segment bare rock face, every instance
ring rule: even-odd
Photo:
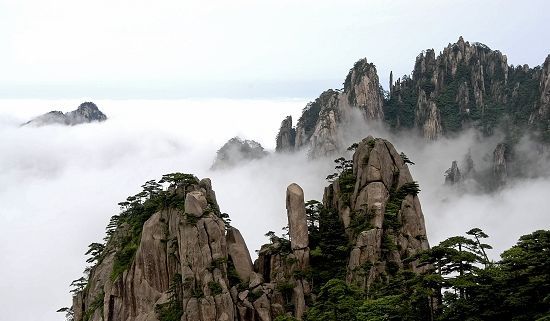
[[[499,143],[496,147],[493,153],[493,172],[497,185],[502,185],[506,182],[508,175],[507,163],[510,159],[508,146],[503,143]]]
[[[88,320],[93,321],[157,321],[164,312],[181,315],[181,321],[271,321],[280,315],[290,313],[300,320],[306,311],[306,298],[311,291],[308,281],[301,277],[309,267],[308,235],[303,192],[299,185],[293,184],[288,187],[287,194],[288,218],[293,243],[278,237],[260,250],[259,257],[254,267],[247,247],[241,234],[236,228],[227,226],[221,217],[209,179],[195,180],[173,186],[166,191],[165,200],[183,201],[183,212],[181,206],[161,208],[150,216],[143,225],[135,253],[124,269],[120,271],[120,257],[128,247],[125,243],[134,231],[125,223],[119,225],[105,246],[104,255],[97,265],[92,268],[87,287],[73,295],[73,309],[76,321]]]
[[[282,315],[291,315],[299,320],[304,319],[309,303],[316,301],[312,291],[313,278],[310,272],[315,268],[310,260],[310,239],[303,190],[298,184],[288,185],[286,193],[286,204],[289,227],[289,239],[268,232],[270,243],[262,245],[257,258],[253,265],[245,242],[240,232],[225,221],[226,216],[221,214],[209,179],[199,180],[191,175],[178,173],[165,176],[170,185],[167,190],[150,191],[149,199],[121,205],[127,208],[118,218],[117,228],[110,235],[97,264],[91,270],[87,286],[73,296],[74,321],[159,321],[163,315],[174,315],[182,321],[272,321]],[[405,259],[428,247],[423,215],[417,195],[419,190],[401,156],[388,141],[368,137],[359,143],[353,157],[353,166],[346,168],[347,182],[339,178],[326,188],[323,200],[323,210],[338,216],[333,222],[340,220],[346,228],[341,234],[343,244],[353,244],[347,262],[340,265],[342,271],[346,270],[346,282],[368,289],[375,282],[386,280],[400,269],[421,270],[416,264]],[[135,223],[137,218],[144,220],[141,231]]]
[[[308,148],[311,157],[317,157],[335,154],[345,148],[343,138],[346,126],[354,115],[352,111],[357,111],[366,121],[378,121],[384,119],[383,102],[383,95],[380,89],[379,79],[377,75],[376,68],[372,63],[368,63],[366,59],[362,59],[357,62],[347,75],[343,90],[328,90],[322,93],[317,99],[306,106],[295,128],[294,142],[287,144],[283,138],[291,136],[285,133],[289,132],[287,118],[283,123],[277,137],[278,145],[284,150],[283,145],[290,145],[297,149],[302,148]]]
[[[294,183],[287,187],[286,198],[286,203],[289,225],[289,230],[291,245],[291,249],[305,249],[308,245],[308,229],[306,219],[304,193],[301,187]]]
[[[186,194],[185,205],[185,213],[193,215],[197,217],[201,217],[208,204],[207,203],[206,196],[203,192],[199,191],[193,191]]]
[[[531,116],[529,122],[533,125],[537,127],[541,133],[544,139],[548,140],[550,137],[550,55],[549,55],[542,66],[542,69],[540,73],[539,84],[539,88],[540,98],[538,103],[538,107],[535,111]]]
[[[348,262],[347,281],[368,290],[372,283],[391,275],[401,268],[409,268],[416,272],[415,262],[405,264],[404,259],[418,252],[429,248],[422,210],[417,196],[418,188],[412,177],[406,164],[390,142],[380,139],[375,139],[369,136],[359,143],[353,157],[353,174],[355,178],[354,189],[343,190],[338,179],[325,190],[323,201],[324,207],[336,209],[345,226],[350,240],[353,245]],[[345,224],[346,214],[355,225]]]
[[[234,137],[229,140],[219,149],[212,165],[210,169],[225,169],[237,166],[242,163],[262,158],[268,155],[268,152],[264,150],[260,143],[253,140],[244,140],[239,137]]]
[[[493,51],[483,44],[477,43],[470,44],[461,37],[456,43],[450,44],[436,57],[434,50],[430,49],[423,52],[417,57],[411,81],[400,82],[397,86],[398,90],[392,90],[393,100],[399,101],[404,93],[417,93],[418,99],[416,107],[415,127],[419,128],[424,138],[435,139],[442,135],[462,130],[469,125],[471,115],[485,117],[486,99],[490,98],[494,103],[505,104],[507,100],[505,96],[508,74],[508,68],[506,56],[502,55],[499,51]]]
[[[92,286],[77,294],[74,301],[75,320],[80,321],[84,315],[91,316],[88,320],[119,320],[123,321],[144,320],[158,320],[158,311],[174,304],[181,305],[182,320],[188,321],[235,320],[234,307],[227,278],[227,270],[228,246],[226,242],[225,223],[211,210],[218,205],[206,207],[207,198],[212,202],[213,191],[204,189],[209,187],[209,180],[204,180],[199,184],[186,186],[185,204],[186,213],[173,208],[165,208],[153,214],[144,224],[137,250],[128,268],[119,274],[114,274],[113,260],[121,250],[116,247],[131,231],[126,231],[123,226],[118,228],[106,246],[107,256],[92,269],[89,282]],[[178,188],[173,188],[172,193],[177,193]],[[98,302],[102,302],[100,310]]]
[[[452,164],[451,168],[448,169],[445,173],[445,184],[452,185],[459,183],[461,181],[462,177],[460,170],[459,170],[457,161],[453,161]]]
[[[51,124],[67,125],[71,126],[85,123],[96,122],[101,122],[107,120],[107,116],[99,110],[99,108],[92,102],[84,102],[75,110],[70,112],[64,113],[60,111],[52,111],[37,117],[22,125],[24,126],[29,125],[34,126],[53,125]]]
[[[546,59],[543,65],[540,80],[540,91],[541,95],[540,102],[541,109],[540,109],[539,113],[542,118],[547,117],[550,110],[550,54]]]
[[[296,131],[293,127],[292,118],[291,116],[287,116],[282,122],[276,140],[276,152],[286,152],[294,150],[295,143]]]
[[[440,118],[440,114],[435,101],[431,99],[429,101],[424,90],[420,90],[418,97],[416,115],[416,127],[421,128],[422,134],[425,138],[432,140],[436,140],[442,133],[442,127]]]
[[[353,67],[346,78],[344,86],[344,95],[346,95],[350,105],[360,108],[364,113],[367,120],[384,119],[384,113],[382,108],[383,102],[383,98],[380,89],[379,79],[375,67],[372,63],[368,63],[366,59],[360,59]]]
[[[231,227],[227,232],[228,253],[235,267],[237,273],[240,279],[244,281],[249,281],[253,272],[253,264],[246,244],[239,230],[233,227]]]

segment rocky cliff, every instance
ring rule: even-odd
[[[52,111],[37,117],[27,122],[23,125],[39,126],[55,124],[68,125],[72,126],[85,123],[96,122],[101,122],[107,120],[107,116],[99,110],[99,108],[92,102],[84,102],[75,110],[70,112],[64,113],[60,111]]]
[[[348,73],[342,90],[328,90],[322,93],[317,99],[306,106],[294,129],[295,133],[294,139],[289,135],[285,135],[292,127],[292,118],[287,118],[277,137],[289,137],[291,140],[277,140],[277,151],[287,151],[292,148],[308,148],[313,157],[341,152],[343,145],[343,127],[354,117],[361,117],[367,121],[376,121],[384,118],[383,103],[383,93],[381,92],[376,67],[365,59],[361,59],[354,66]]]
[[[217,154],[211,167],[213,169],[218,169],[229,168],[244,162],[262,158],[268,155],[268,151],[265,151],[261,144],[253,140],[244,140],[239,137],[234,137],[227,141],[217,152]]]
[[[364,59],[358,61],[350,71],[341,90],[327,90],[317,99],[306,106],[295,128],[296,134],[294,141],[284,145],[278,143],[278,150],[287,150],[287,146],[310,149],[313,156],[334,153],[345,147],[342,138],[349,124],[351,110],[360,111],[364,119],[371,120],[383,120],[386,125],[396,131],[412,129],[425,139],[434,140],[442,136],[450,136],[470,128],[476,128],[485,135],[491,135],[499,128],[508,133],[509,139],[513,140],[526,133],[531,133],[546,142],[550,142],[550,55],[541,67],[518,66],[508,65],[506,56],[497,50],[493,50],[481,43],[469,43],[461,37],[456,43],[450,44],[438,54],[431,48],[417,55],[412,74],[393,80],[393,72],[390,76],[389,91],[384,94],[379,82],[375,66]]]
[[[344,166],[344,170],[332,184],[326,188],[323,198],[323,206],[336,212],[352,245],[347,266],[346,280],[367,290],[374,282],[384,282],[399,270],[404,268],[416,271],[415,262],[406,263],[405,259],[421,251],[429,248],[421,206],[417,195],[419,191],[417,183],[413,180],[403,156],[397,152],[391,143],[382,139],[375,139],[369,136],[359,143],[353,157],[353,164],[351,168]]]
[[[150,181],[143,185],[143,191],[121,203],[122,214],[113,216],[109,225],[105,244],[92,243],[88,252],[92,256],[88,261],[94,264],[75,291],[72,309],[75,321],[162,321],[171,320],[194,321],[270,321],[285,314],[302,320],[321,286],[330,279],[341,278],[366,290],[378,282],[385,283],[400,270],[421,271],[414,262],[406,259],[428,247],[423,216],[417,194],[419,190],[412,178],[403,157],[386,140],[369,137],[358,144],[352,160],[339,159],[343,166],[332,176],[333,182],[326,188],[322,203],[311,201],[305,202],[303,189],[296,184],[289,185],[286,192],[286,203],[288,222],[288,237],[278,237],[272,232],[266,233],[271,242],[261,247],[253,264],[246,244],[240,232],[229,224],[228,216],[220,211],[209,179],[198,180],[194,175],[176,173],[164,175],[160,182]]]

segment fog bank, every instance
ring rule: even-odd
[[[109,118],[106,122],[74,126],[18,127],[30,118],[53,109],[67,111],[75,109],[82,101],[0,100],[0,254],[0,275],[4,276],[0,284],[0,297],[4,305],[2,319],[14,321],[63,320],[63,315],[54,313],[56,309],[70,304],[69,283],[80,277],[86,265],[84,254],[88,244],[102,240],[109,218],[119,211],[117,203],[138,192],[142,183],[150,179],[159,179],[163,174],[175,171],[193,173],[200,178],[210,177],[222,211],[230,214],[233,225],[241,230],[252,253],[265,241],[263,234],[270,230],[280,233],[286,222],[285,197],[286,186],[293,182],[300,184],[306,193],[306,199],[321,199],[326,175],[333,172],[333,158],[308,161],[304,151],[296,154],[271,155],[231,169],[214,171],[209,170],[218,148],[230,138],[236,136],[257,141],[268,150],[274,150],[275,137],[281,121],[288,113],[297,119],[306,101],[296,100],[276,101],[232,100],[127,101],[121,100],[94,101]],[[395,136],[373,124],[366,126],[359,121],[347,140],[356,141],[368,135],[387,138],[417,164],[410,167],[414,179],[418,181],[422,190],[419,196],[425,216],[430,243],[434,245],[446,237],[463,233],[473,227],[482,228],[490,237],[487,242],[495,246],[492,257],[514,244],[520,235],[548,227],[550,223],[544,200],[550,189],[550,181],[546,176],[512,182],[499,192],[491,194],[468,193],[443,185],[443,174],[453,160],[461,161],[469,149],[478,168],[488,165],[487,149],[498,142],[498,138],[480,143],[476,132],[467,132],[457,138],[428,143],[406,135]]]

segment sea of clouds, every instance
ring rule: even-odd
[[[72,126],[19,127],[21,123],[50,110],[70,111],[76,108],[82,100],[0,100],[0,276],[0,297],[3,306],[2,319],[13,321],[43,321],[63,320],[63,315],[54,312],[60,307],[70,305],[69,284],[81,276],[86,265],[84,254],[88,244],[102,240],[109,218],[119,211],[117,203],[138,192],[144,181],[160,178],[163,174],[175,171],[193,173],[200,178],[210,177],[222,211],[230,214],[233,225],[241,230],[253,255],[266,240],[263,235],[270,230],[280,233],[286,222],[285,197],[286,186],[293,182],[302,185],[307,199],[321,199],[326,176],[334,171],[332,158],[308,160],[305,152],[284,155],[276,154],[231,169],[211,171],[210,167],[219,147],[234,136],[256,140],[269,150],[274,150],[275,137],[281,121],[288,114],[297,120],[306,101],[300,100],[220,100],[102,100],[94,102],[109,118],[106,122]],[[500,191],[491,194],[470,192],[443,185],[443,174],[453,160],[462,160],[469,149],[477,168],[490,167],[491,152],[498,139],[480,141],[479,135],[472,131],[455,138],[428,143],[411,135],[393,135],[378,126],[365,124],[360,121],[354,125],[347,140],[352,142],[368,135],[388,138],[416,164],[410,169],[421,188],[420,198],[425,216],[429,239],[432,245],[450,236],[461,234],[473,227],[482,228],[491,238],[487,241],[494,246],[492,257],[496,259],[501,251],[513,245],[521,235],[540,229],[547,229],[550,224],[546,200],[550,187],[546,163],[540,164],[533,178],[513,181]],[[529,143],[524,143],[526,153],[531,151]]]

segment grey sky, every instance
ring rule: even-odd
[[[511,1],[505,0],[461,1],[429,0],[359,1],[243,1],[190,1],[98,0],[20,1],[0,0],[0,98],[69,98],[73,97],[114,98],[246,97],[298,97],[313,98],[326,88],[340,88],[347,72],[356,60],[364,56],[376,64],[382,81],[385,86],[391,69],[397,75],[411,72],[416,54],[427,47],[439,50],[462,35],[466,40],[482,42],[507,54],[509,63],[539,65],[550,52],[549,30],[550,21],[547,17],[550,5],[546,0]]]

